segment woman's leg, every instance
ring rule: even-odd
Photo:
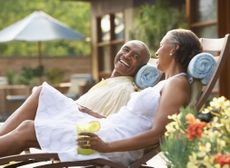
[[[21,123],[25,120],[34,120],[38,105],[38,103],[40,92],[42,87],[40,85],[26,100],[17,110],[13,113],[12,114],[5,122],[0,128],[0,136],[1,136],[8,133],[16,128]]]
[[[10,132],[0,137],[0,157],[6,156],[8,155],[17,154],[21,153],[24,149],[26,149],[30,147],[39,147],[35,134],[34,123],[32,120],[25,120],[27,121],[23,121],[17,128]]]

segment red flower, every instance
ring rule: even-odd
[[[218,154],[214,156],[214,158],[215,162],[221,165],[221,167],[225,165],[226,165],[230,166],[230,154]]]
[[[206,125],[206,123],[204,122],[202,122],[194,117],[195,116],[191,114],[187,114],[186,116],[187,124],[188,122],[188,127],[186,131],[186,135],[189,140],[191,140],[195,138],[200,138],[202,134],[203,130],[203,129]]]

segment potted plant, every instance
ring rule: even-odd
[[[230,168],[230,101],[223,97],[213,98],[208,107],[204,108],[201,112],[197,113],[193,109],[188,107],[180,110],[182,111],[177,115],[175,115],[168,117],[173,120],[166,127],[166,131],[165,135],[161,144],[161,149],[166,159],[167,164],[172,168]]]

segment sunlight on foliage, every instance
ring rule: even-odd
[[[0,10],[0,14],[1,18],[5,18],[0,20],[0,30],[22,19],[37,10],[41,10],[67,25],[74,30],[79,32],[87,37],[91,36],[90,35],[90,4],[88,3],[73,1],[49,0],[9,0],[5,1],[1,1]],[[88,42],[81,41],[59,40],[54,41],[42,42],[42,52],[44,56],[76,56],[89,55],[91,48]],[[38,56],[38,47],[36,42],[26,42],[18,41],[16,42],[0,43],[1,56],[9,57],[10,56]]]
[[[169,0],[156,0],[154,5],[145,5],[138,9],[135,15],[134,25],[131,31],[130,30],[130,35],[132,39],[138,39],[143,41],[149,46],[153,53],[154,53],[159,46],[160,41],[167,31],[168,31],[175,28],[187,28],[187,22],[185,16],[185,10],[184,12],[185,7],[181,7],[180,11],[178,6],[173,7]]]

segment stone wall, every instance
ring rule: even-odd
[[[92,73],[91,70],[91,59],[88,55],[87,57],[43,57],[42,60],[42,65],[44,66],[46,70],[54,68],[59,68],[64,71],[64,82],[66,82],[70,79],[70,75],[76,73]],[[38,65],[38,59],[36,58],[31,58],[25,57],[27,58],[20,58],[13,57],[9,58],[0,58],[0,76],[5,76],[7,71],[12,70],[18,72],[23,68],[21,67],[27,67],[36,68]]]

